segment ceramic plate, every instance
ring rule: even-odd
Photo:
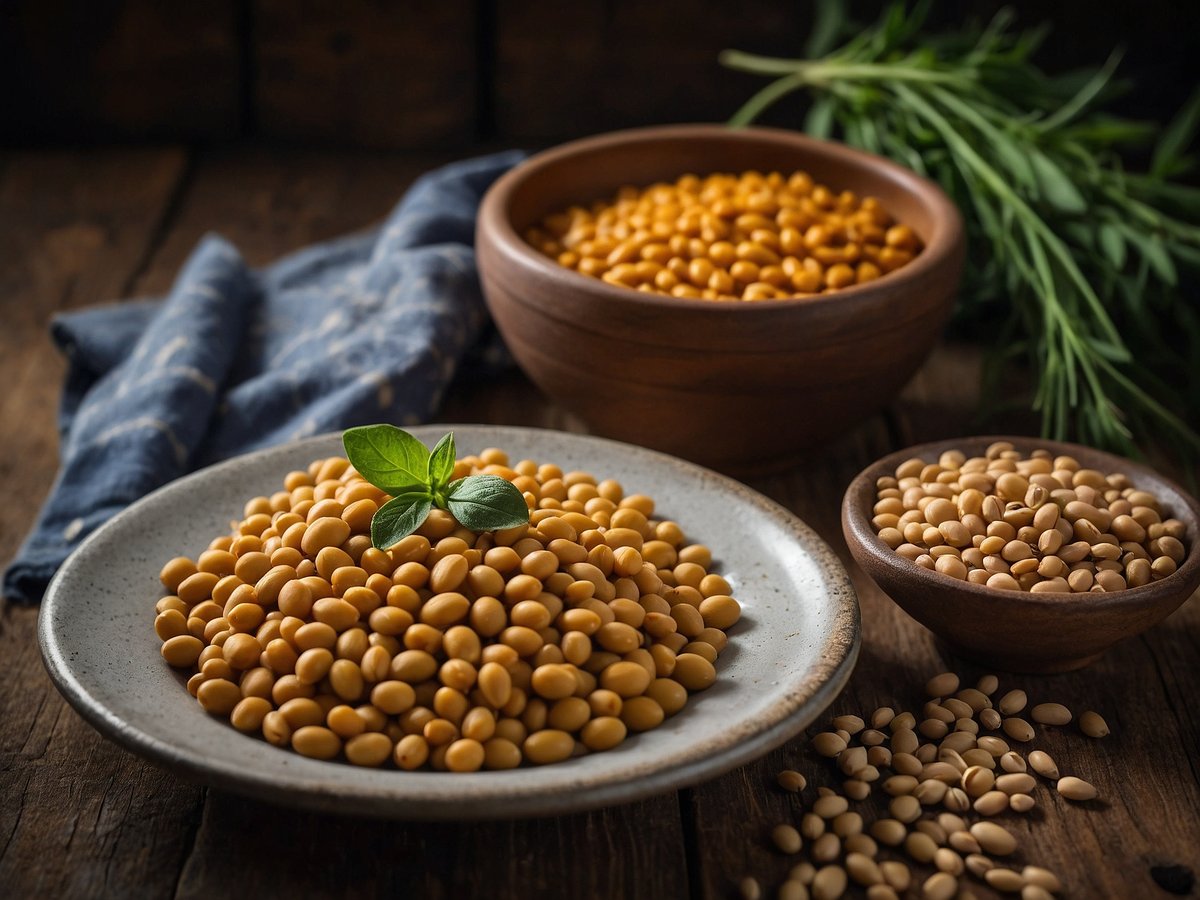
[[[656,730],[629,738],[619,748],[544,767],[466,774],[371,769],[308,759],[235,731],[225,721],[207,716],[184,688],[184,679],[163,662],[152,626],[154,604],[163,592],[157,576],[164,561],[179,554],[195,556],[239,514],[247,498],[280,490],[285,473],[342,450],[338,435],[328,435],[248,455],[208,468],[163,487],[130,507],[93,534],[69,559],[49,586],[38,621],[42,651],[52,678],[73,706],[103,734],[136,753],[203,783],[279,803],[336,812],[414,819],[467,819],[551,815],[621,803],[703,781],[759,757],[798,733],[829,705],[849,677],[859,650],[858,602],[845,570],[828,546],[804,523],[773,502],[726,477],[662,454],[597,438],[543,430],[486,426],[429,426],[411,430],[429,445],[452,427],[460,454],[503,446],[514,460],[526,457],[617,479],[627,491],[650,494],[657,502],[657,514],[677,520],[691,539],[710,545],[717,569],[730,581],[745,611],[718,663],[718,681]]]

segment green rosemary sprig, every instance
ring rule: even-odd
[[[801,89],[812,96],[804,130],[821,138],[837,134],[848,143],[891,158],[937,180],[965,213],[970,251],[961,307],[963,321],[989,322],[990,333],[1007,336],[988,369],[994,376],[1004,362],[1024,357],[1038,380],[1033,402],[1047,437],[1070,438],[1136,455],[1145,439],[1156,438],[1194,457],[1200,452],[1200,309],[1179,290],[1179,269],[1200,267],[1200,190],[1173,181],[1193,163],[1186,153],[1200,123],[1200,91],[1160,136],[1148,173],[1126,173],[1117,150],[1152,137],[1157,130],[1147,124],[1104,114],[1098,107],[1114,93],[1119,53],[1095,70],[1056,77],[1045,74],[1030,58],[1048,30],[1014,32],[1011,13],[1003,10],[988,25],[943,35],[922,32],[929,3],[892,5],[875,25],[861,30],[836,50],[832,45],[846,30],[838,0],[823,0],[806,59],[779,59],[726,50],[720,61],[728,67],[773,78],[730,121],[735,126],[748,124],[785,96]],[[1007,323],[997,332],[997,315]]]

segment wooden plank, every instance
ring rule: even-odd
[[[282,0],[253,0],[255,71],[254,96],[259,133],[270,137],[311,140],[341,145],[402,148],[464,146],[476,136],[476,61],[475,4],[469,0],[422,0],[400,4],[375,3],[358,0],[336,4]]]
[[[135,284],[134,292],[140,295],[160,295],[169,290],[179,270],[202,237],[213,230],[231,241],[251,266],[264,266],[286,253],[317,242],[367,228],[389,214],[414,178],[445,161],[445,155],[425,154],[334,153],[317,151],[285,152],[230,147],[207,153],[198,159],[186,195],[181,198],[173,226]]]
[[[45,331],[49,318],[59,310],[122,297],[149,252],[185,168],[185,155],[176,149],[20,154],[7,157],[0,178],[0,292],[4,299],[5,328],[0,336],[0,370],[7,389],[0,401],[0,469],[9,499],[0,509],[0,557],[7,560],[23,536],[54,475],[57,461],[54,413],[64,368]],[[0,621],[0,653],[10,667],[0,699],[0,873],[6,896],[144,896],[169,894],[176,880],[200,791],[142,763],[101,738],[67,707],[44,673],[36,638],[36,609],[6,609]]]
[[[549,142],[611,129],[672,122],[724,121],[761,85],[763,80],[719,68],[717,53],[727,48],[793,56],[799,52],[813,15],[809,5],[756,0],[734,5],[712,1],[696,4],[646,3],[635,0],[589,1],[567,4],[499,3],[497,9],[494,94],[498,135],[511,140]],[[783,120],[796,109],[786,102],[778,114]]]
[[[36,635],[36,609],[8,608],[0,632],[0,651],[10,667],[0,699],[0,883],[8,897],[137,897],[170,896],[190,842],[203,791],[128,754],[93,731],[67,705],[50,682],[41,662]]]
[[[5,114],[0,120],[0,137],[9,141],[127,139],[219,139],[235,137],[239,129],[239,99],[238,0],[212,0],[203,4],[163,4],[150,0],[96,0],[86,3],[21,0],[5,4],[0,32],[0,72],[6,85]]]
[[[57,460],[57,432],[54,419],[65,366],[48,335],[48,322],[57,311],[122,298],[145,260],[187,164],[182,151],[172,149],[11,154],[0,176],[0,290],[6,327],[0,331],[0,349],[6,389],[0,396],[0,470],[10,501],[0,506],[0,559],[6,562],[13,556],[54,476]]]
[[[447,423],[473,423],[478,422],[562,430],[584,434],[588,430],[581,420],[550,402],[524,375],[514,368],[506,372],[476,377],[469,371],[450,384],[435,421]]]
[[[181,900],[228,896],[280,896],[495,897],[501,900],[539,898],[683,897],[688,892],[683,840],[674,796],[581,815],[531,821],[423,824],[390,822],[280,810],[267,805],[213,792],[209,797],[194,849],[182,873],[176,897]]]

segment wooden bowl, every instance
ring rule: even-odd
[[[910,615],[947,642],[953,651],[986,665],[1011,672],[1048,673],[1071,671],[1092,663],[1117,641],[1142,633],[1181,606],[1200,585],[1200,506],[1177,485],[1143,465],[1084,446],[1026,437],[1003,436],[954,439],[918,445],[884,457],[859,474],[847,489],[842,506],[843,533],[853,557],[882,590]],[[894,552],[877,536],[871,524],[877,478],[893,474],[899,463],[916,456],[934,463],[943,451],[959,448],[969,456],[982,455],[987,446],[999,440],[1010,441],[1023,455],[1042,447],[1057,455],[1071,455],[1087,468],[1127,474],[1134,486],[1154,493],[1170,516],[1185,522],[1187,556],[1174,574],[1146,585],[1111,593],[1035,593],[990,589],[925,569]]]
[[[475,241],[485,298],[499,329],[520,366],[543,391],[585,421],[594,431],[726,469],[764,468],[832,436],[884,407],[929,353],[953,306],[964,253],[963,227],[958,211],[936,184],[882,158],[787,131],[684,125],[622,131],[569,143],[534,156],[496,181],[482,202]],[[522,234],[550,212],[612,196],[622,184],[646,185],[686,174],[749,170],[808,171],[818,183],[880,198],[894,218],[913,227],[926,246],[913,262],[875,281],[826,295],[753,303],[679,299],[617,287],[560,266],[527,244]]]

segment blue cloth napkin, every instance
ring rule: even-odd
[[[474,221],[482,193],[522,155],[510,152],[453,164],[418,179],[383,225],[369,232],[305,249],[257,272],[249,269],[233,246],[218,236],[207,236],[194,251],[165,300],[93,308],[56,318],[51,333],[70,363],[60,411],[61,469],[35,526],[4,576],[4,596],[22,603],[37,603],[54,571],[80,542],[110,517],[156,487],[204,465],[265,446],[356,425],[382,421],[412,425],[431,416],[464,357],[477,344],[488,321],[478,282],[473,246]]]

